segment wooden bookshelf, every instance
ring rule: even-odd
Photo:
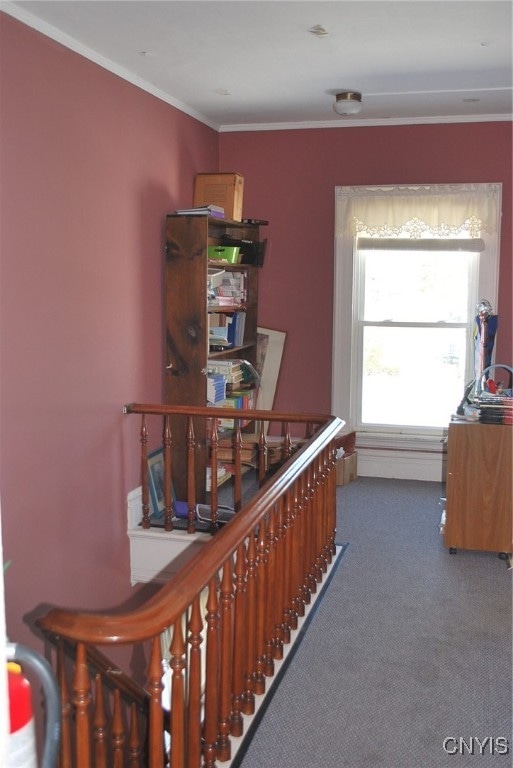
[[[166,219],[165,238],[165,371],[164,394],[165,402],[172,405],[190,405],[203,406],[207,404],[207,369],[209,359],[243,358],[255,367],[257,351],[258,298],[258,265],[242,263],[234,264],[208,260],[208,246],[221,244],[224,236],[260,244],[260,225],[213,218],[205,216],[167,215]],[[242,272],[245,276],[246,298],[234,307],[209,306],[207,290],[208,268],[214,266],[229,272]],[[220,351],[209,353],[209,313],[229,313],[233,311],[245,312],[243,344]],[[177,451],[174,469],[175,487],[178,496],[184,498],[185,488],[180,487],[180,479],[186,476],[186,467],[179,464],[184,462],[185,451]],[[203,501],[205,493],[205,463],[198,458],[197,475],[197,501]],[[172,425],[174,435],[185,442],[185,425],[179,420]],[[206,442],[206,434],[196,434],[196,441],[203,446]],[[198,457],[204,456],[205,451],[198,451]]]

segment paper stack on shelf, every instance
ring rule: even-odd
[[[197,206],[181,209],[176,209],[175,213],[178,215],[190,215],[209,216],[216,218],[224,219],[225,215],[224,208],[210,203],[209,205]]]
[[[246,280],[246,273],[237,271],[230,272],[226,271],[221,277],[220,282],[209,289],[208,302],[209,306],[217,306],[226,307],[231,306],[235,307],[244,303],[247,297]]]

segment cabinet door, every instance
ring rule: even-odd
[[[444,535],[444,544],[449,547],[500,552],[512,550],[512,503],[511,480],[512,455],[511,446],[513,432],[507,426],[469,423],[465,424],[451,424],[449,428],[448,448],[446,525]]]

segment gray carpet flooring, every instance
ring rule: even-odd
[[[438,501],[443,489],[438,483],[361,478],[337,490],[338,540],[350,544],[284,674],[240,763],[242,768],[432,768],[467,766],[505,768],[512,764],[512,610],[511,571],[495,553],[459,552],[454,556],[444,549],[438,526],[441,511]],[[508,739],[508,754],[502,740]]]

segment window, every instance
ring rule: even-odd
[[[359,430],[385,427],[442,427],[448,423],[468,379],[468,329],[471,323],[477,293],[475,262],[476,253],[448,250],[445,239],[437,241],[441,250],[400,250],[393,240],[387,242],[388,248],[373,249],[372,238],[361,243],[359,237],[356,243],[357,279],[357,356],[358,376],[356,425]]]
[[[461,399],[466,382],[473,378],[473,335],[476,303],[486,297],[496,308],[500,184],[372,188],[337,188],[336,219],[333,396],[333,411],[360,432],[423,435],[441,434]]]

